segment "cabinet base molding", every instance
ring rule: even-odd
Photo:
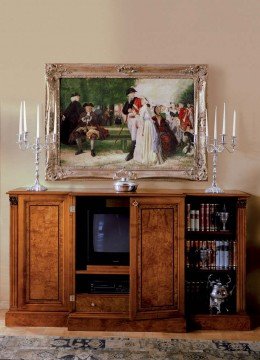
[[[68,321],[68,330],[75,331],[81,330],[90,331],[120,331],[151,332],[186,332],[186,321],[184,317],[161,319],[137,320],[131,320],[127,318],[108,318],[99,316],[97,317],[90,317],[85,314],[76,313],[70,315]]]
[[[188,328],[194,329],[207,330],[226,330],[243,331],[247,331],[251,330],[251,321],[250,316],[245,314],[241,315],[237,314],[238,315],[195,315],[191,317],[188,321]]]
[[[19,326],[45,327],[66,327],[67,325],[69,312],[43,312],[13,311],[11,310],[6,313],[5,320],[5,325],[10,327]]]

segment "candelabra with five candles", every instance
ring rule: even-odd
[[[39,168],[40,152],[44,149],[53,150],[56,148],[57,136],[56,132],[57,128],[57,119],[56,108],[55,106],[54,119],[54,131],[50,134],[48,131],[43,144],[40,140],[39,129],[40,113],[38,104],[37,109],[37,122],[35,142],[31,143],[29,142],[28,137],[27,125],[26,116],[26,110],[25,101],[22,101],[20,108],[20,120],[19,125],[18,144],[20,149],[24,151],[29,149],[35,153],[35,179],[34,184],[25,190],[32,191],[46,191],[48,188],[40,184],[39,175]]]

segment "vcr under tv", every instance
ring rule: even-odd
[[[90,281],[89,286],[90,284],[90,293],[97,294],[112,294],[117,293],[128,294],[129,292],[129,281],[125,280],[126,281],[120,280],[116,281],[92,280],[94,281]]]

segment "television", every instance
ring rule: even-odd
[[[98,199],[89,203],[81,202],[80,206],[76,207],[77,216],[76,219],[76,236],[77,268],[86,268],[87,265],[129,265],[129,207],[120,202],[102,201],[102,199]]]

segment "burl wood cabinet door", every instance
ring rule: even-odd
[[[164,318],[184,315],[184,199],[180,197],[168,197],[166,198],[131,198],[130,239],[130,300],[131,318],[134,319]]]
[[[43,194],[45,195],[27,195],[19,196],[18,201],[18,267],[17,280],[18,286],[17,297],[18,309],[34,311],[60,311],[68,310],[69,306],[69,294],[72,281],[70,278],[70,259],[69,255],[70,249],[69,239],[70,233],[70,229],[69,196],[51,195]]]

